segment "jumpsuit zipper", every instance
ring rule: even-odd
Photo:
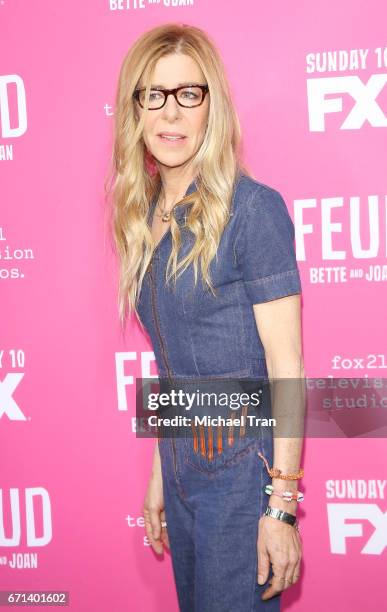
[[[152,309],[159,339],[162,350],[163,357],[166,368],[170,382],[172,381],[171,371],[169,366],[163,341],[159,327],[156,309],[156,296],[155,285],[153,275],[153,267],[152,267],[154,255],[159,248],[161,243],[163,242],[170,233],[170,226],[167,231],[163,235],[156,246],[152,254],[150,262],[148,266],[149,274],[151,281],[151,293]],[[174,205],[172,210],[177,206],[185,202],[185,201],[188,196],[185,196],[182,200]]]
[[[161,348],[161,350],[169,381],[172,385],[172,376],[168,361],[164,344],[159,325],[156,306],[156,289],[153,274],[153,260],[155,253],[159,248],[160,245],[170,233],[170,226],[167,231],[163,235],[156,246],[154,250],[148,267],[151,287],[151,304],[155,325]],[[172,444],[173,462],[175,475],[177,478],[177,463],[175,441],[174,437],[172,437]],[[184,201],[184,198],[182,201],[175,205],[176,206]]]

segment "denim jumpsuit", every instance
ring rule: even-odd
[[[240,172],[234,187],[230,216],[221,238],[216,257],[210,263],[210,273],[216,296],[199,278],[195,287],[192,263],[178,279],[176,286],[165,283],[165,271],[172,244],[170,229],[165,233],[156,248],[145,276],[138,302],[139,315],[151,339],[160,378],[177,379],[267,378],[264,350],[254,318],[253,305],[301,292],[301,283],[294,250],[294,226],[280,192]],[[182,612],[250,612],[260,610],[279,611],[281,595],[264,602],[260,597],[269,584],[257,584],[257,549],[258,523],[267,506],[268,498],[262,488],[271,481],[258,451],[264,453],[271,466],[273,462],[273,436],[262,429],[259,437],[247,438],[235,431],[222,431],[211,437],[200,428],[192,436],[159,439],[165,510],[179,607]],[[172,210],[180,229],[182,244],[179,256],[184,257],[192,248],[194,237],[184,225],[191,203],[188,197]],[[152,200],[148,220],[151,228],[158,192]],[[187,197],[196,191],[197,185],[194,179],[186,191]]]

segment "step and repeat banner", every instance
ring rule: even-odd
[[[178,611],[170,554],[156,557],[145,535],[142,506],[153,455],[154,440],[135,437],[135,378],[158,376],[152,347],[133,319],[121,334],[117,305],[118,268],[108,237],[104,182],[111,154],[115,91],[121,62],[133,41],[146,30],[165,22],[181,22],[201,27],[213,38],[223,57],[243,131],[245,161],[257,180],[276,188],[283,195],[295,225],[297,257],[302,280],[304,362],[307,377],[330,379],[384,380],[387,370],[387,179],[387,71],[386,4],[381,0],[304,1],[140,0],[0,0],[0,283],[1,299],[0,370],[0,591],[68,593],[70,609],[77,612]],[[379,416],[387,401],[372,407],[374,419],[352,420],[351,435],[342,427],[342,435],[307,437],[303,454],[305,500],[298,508],[304,552],[301,580],[283,594],[282,608],[299,612],[360,611],[372,604],[374,610],[383,609],[387,554],[387,459],[385,435]]]

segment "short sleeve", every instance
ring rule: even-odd
[[[249,301],[253,304],[269,301],[293,294],[302,293],[301,282],[296,259],[294,244],[295,232],[293,223],[283,199],[279,192],[270,187],[259,187],[250,198],[246,205],[239,208],[242,216],[235,247],[238,262],[241,269],[245,288]]]

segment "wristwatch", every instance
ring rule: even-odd
[[[298,521],[296,516],[283,510],[269,506],[268,506],[265,511],[264,515],[272,517],[287,523],[297,528],[298,526]]]

